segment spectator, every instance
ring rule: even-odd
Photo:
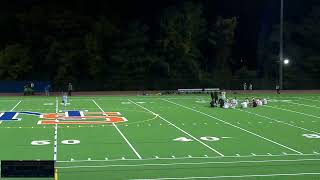
[[[51,87],[49,83],[45,88],[45,94],[46,96],[50,96],[50,87]]]
[[[249,86],[249,90],[252,91],[253,90],[253,86],[250,82]]]
[[[247,89],[247,84],[245,83],[243,83],[243,90],[246,91]]]
[[[276,85],[276,88],[277,94],[280,94],[280,86],[278,85]]]
[[[71,83],[69,83],[68,86],[68,96],[72,96],[73,87]]]

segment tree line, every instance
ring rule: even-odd
[[[86,13],[80,12],[72,4],[66,7],[59,5],[45,4],[35,5],[10,13],[3,9],[0,21],[0,27],[4,30],[0,42],[0,80],[37,80],[50,81],[55,88],[64,87],[69,81],[80,86],[81,82],[87,82],[97,90],[106,89],[165,88],[177,85],[186,87],[191,84],[195,86],[228,86],[233,78],[253,79],[258,78],[275,80],[277,76],[277,65],[273,61],[277,58],[278,38],[279,26],[274,25],[271,32],[261,39],[256,58],[261,61],[263,66],[261,75],[255,69],[249,70],[244,66],[239,69],[232,58],[236,31],[239,22],[236,17],[223,17],[209,18],[205,14],[205,8],[202,1],[182,1],[182,3],[176,3],[161,9],[158,16],[152,17],[152,23],[136,18],[124,20],[114,15],[109,15],[104,11],[110,11],[110,7],[103,7],[95,12]],[[286,46],[287,52],[293,59],[298,59],[286,73],[286,77],[296,78],[298,72],[303,72],[303,78],[315,78],[319,73],[318,47],[320,35],[318,29],[320,12],[315,6],[308,16],[302,16],[298,22],[286,21]]]

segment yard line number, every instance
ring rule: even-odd
[[[220,138],[211,136],[203,136],[205,137],[200,137],[200,139],[204,141],[208,141],[212,142],[219,141],[221,139],[226,138],[224,137]],[[183,142],[191,142],[195,140],[191,139],[190,139],[186,137],[179,137],[175,139],[173,139],[174,141]]]
[[[318,134],[305,134],[301,135],[303,136],[310,139],[320,139],[320,135]]]
[[[32,141],[31,144],[32,145],[40,146],[47,145],[51,144],[50,140],[34,140],[36,141]],[[78,140],[64,140],[60,142],[63,144],[70,145],[80,144],[80,141]]]

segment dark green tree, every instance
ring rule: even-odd
[[[180,7],[170,7],[165,10],[161,19],[161,31],[162,35],[160,41],[161,54],[162,54],[165,60],[170,66],[170,76],[174,78],[184,78],[184,77],[197,79],[201,77],[200,63],[204,60],[201,52],[201,48],[206,38],[206,24],[206,20],[203,16],[203,9],[201,5],[197,3],[190,2],[186,2]]]
[[[229,82],[232,77],[231,65],[232,61],[231,57],[232,53],[232,48],[234,43],[235,33],[236,28],[238,23],[236,17],[230,18],[225,18],[219,17],[213,27],[209,34],[209,38],[208,40],[211,48],[214,53],[214,59],[209,63],[212,67],[213,76],[215,81],[218,84],[226,84],[223,86],[229,86],[225,83]]]
[[[10,45],[6,46],[6,48],[1,51],[0,52],[0,79],[13,80],[23,80],[27,79],[32,71],[31,60],[29,52],[29,48],[24,46],[20,44],[13,44],[15,45]]]

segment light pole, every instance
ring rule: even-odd
[[[284,10],[284,0],[281,0],[280,15],[280,49],[279,56],[280,60],[279,67],[279,86],[282,91],[283,88],[283,20],[284,12],[283,14]]]

